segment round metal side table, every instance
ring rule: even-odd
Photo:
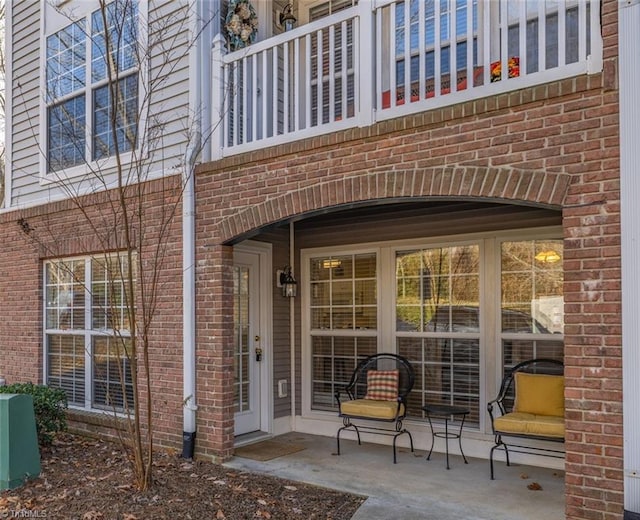
[[[449,460],[449,439],[458,439],[460,451],[465,464],[469,464],[463,451],[461,442],[463,426],[467,415],[470,413],[470,409],[463,407],[448,405],[427,405],[422,407],[425,413],[429,423],[432,435],[432,444],[426,459],[429,460],[432,453],[436,437],[445,439],[446,462],[448,471],[450,469]],[[460,427],[458,432],[450,432],[448,422],[457,416],[461,416]],[[432,422],[432,418],[444,419],[445,431],[435,430]]]

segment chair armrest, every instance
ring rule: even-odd
[[[505,414],[505,411],[502,404],[503,397],[500,396],[487,403],[487,410],[490,417],[492,430],[495,435],[494,421],[497,417]],[[494,417],[494,407],[497,413]]]
[[[402,396],[400,394],[397,398],[396,420],[397,419],[402,416],[406,416],[408,406],[406,396]],[[401,409],[403,405],[404,407],[404,414],[401,414]]]
[[[343,393],[347,395],[348,399],[354,399],[354,397],[351,391],[349,386],[347,386],[340,388],[336,389],[334,396],[338,405],[339,406],[340,406],[341,398],[341,394],[344,394]]]

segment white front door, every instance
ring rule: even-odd
[[[260,316],[260,255],[252,252],[236,252],[234,254],[234,365],[234,391],[235,435],[239,435],[260,430],[261,424],[261,366],[265,353],[261,351],[262,347]]]

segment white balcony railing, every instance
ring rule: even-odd
[[[359,5],[232,53],[225,53],[221,41],[214,48],[214,118],[222,123],[213,137],[221,157],[356,126],[366,126],[382,120],[544,83],[549,81],[602,70],[599,0],[452,0],[432,2],[421,0],[379,0],[375,2],[362,1]]]

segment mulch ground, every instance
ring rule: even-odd
[[[154,485],[152,491],[141,493],[134,489],[131,469],[119,446],[108,442],[66,434],[58,437],[51,448],[41,453],[41,475],[18,489],[0,492],[0,518],[30,518],[95,520],[190,519],[222,520],[251,519],[316,519],[349,520],[363,501],[363,497],[268,476],[229,469],[217,464],[203,461],[188,461],[168,452],[157,452],[154,459]]]

